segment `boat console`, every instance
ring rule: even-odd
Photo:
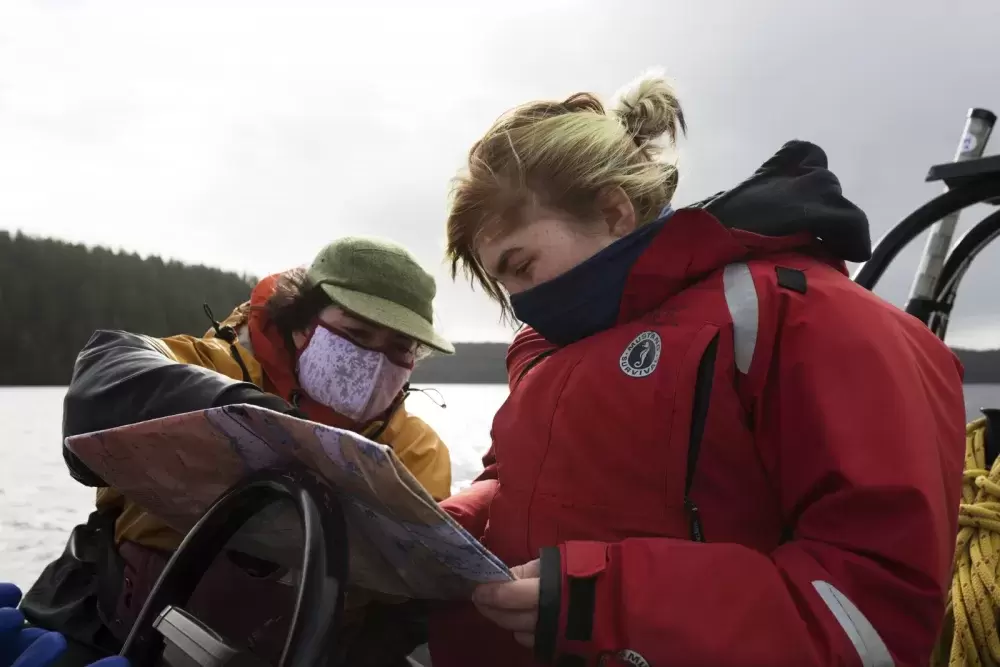
[[[278,667],[316,667],[325,663],[331,648],[330,640],[341,616],[348,573],[348,548],[346,526],[340,504],[332,490],[309,470],[288,470],[266,470],[251,476],[223,495],[189,532],[168,563],[145,603],[121,652],[136,667],[167,665],[171,667],[268,667],[266,663],[245,648],[229,641],[183,609],[206,570],[231,539],[252,518],[274,503],[291,501],[301,518],[304,540],[296,600],[287,638]]]

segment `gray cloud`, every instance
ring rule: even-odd
[[[9,2],[0,11],[0,192],[0,225],[263,273],[306,262],[318,246],[341,233],[388,235],[412,247],[425,263],[438,268],[441,319],[454,337],[501,338],[495,308],[463,283],[452,285],[441,262],[446,192],[467,148],[502,110],[529,99],[561,97],[582,89],[608,94],[649,66],[662,65],[676,81],[690,122],[690,135],[680,148],[680,205],[735,184],[790,138],[808,139],[824,146],[848,196],[868,211],[875,237],[940,190],[922,181],[929,166],[952,158],[967,108],[980,105],[1000,112],[1000,4],[993,0],[803,3],[790,0],[683,2],[517,1],[469,7],[443,0],[418,7],[399,2],[374,2],[336,11],[317,3],[272,6],[205,3],[164,6]],[[953,330],[988,345],[1000,323],[991,287],[1000,275],[997,249],[990,249],[975,264],[959,297]],[[897,304],[905,300],[923,238],[891,268],[877,291]],[[965,214],[962,229],[985,212]]]

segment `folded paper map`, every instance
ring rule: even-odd
[[[479,583],[511,580],[508,568],[444,512],[388,448],[349,431],[333,428],[250,405],[234,405],[193,412],[68,438],[66,446],[109,485],[180,532],[186,533],[220,495],[254,471],[295,461],[319,473],[339,495],[344,509],[350,550],[350,585],[391,595],[422,599],[464,599]],[[295,509],[278,504],[257,516],[241,531],[230,547],[290,568],[300,565],[301,530]]]

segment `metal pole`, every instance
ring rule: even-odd
[[[934,296],[938,280],[954,235],[960,212],[956,212],[944,218],[932,228],[914,281],[906,308],[907,312],[927,323],[934,310]],[[972,108],[969,112],[954,160],[960,162],[981,157],[996,121],[996,115],[986,109]]]

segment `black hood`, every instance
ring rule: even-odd
[[[749,178],[734,188],[693,205],[697,208],[705,208],[725,226],[767,236],[787,236],[807,231],[817,239],[825,250],[839,259],[854,262],[864,262],[871,256],[871,240],[868,220],[863,211],[844,197],[839,180],[828,168],[827,156],[820,147],[808,142],[795,140],[787,143]]]

